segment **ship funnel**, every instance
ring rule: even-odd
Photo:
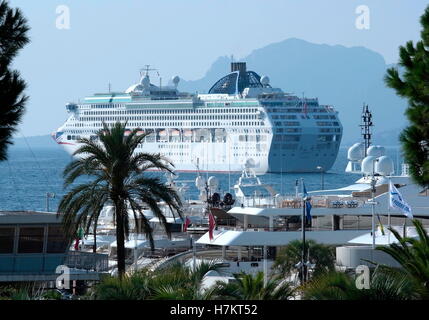
[[[231,62],[231,72],[239,71],[241,73],[245,73],[246,71],[246,62]]]

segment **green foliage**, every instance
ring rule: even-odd
[[[418,220],[414,219],[413,223],[416,229],[418,235],[418,239],[403,237],[394,229],[390,229],[400,243],[394,243],[389,246],[383,247],[378,247],[377,250],[383,251],[391,256],[401,265],[402,269],[399,269],[387,266],[381,266],[381,269],[386,273],[398,278],[407,278],[409,282],[413,284],[415,295],[422,299],[429,299],[429,237],[421,222]]]
[[[47,290],[36,283],[17,283],[0,287],[0,300],[56,300],[61,298],[61,294],[54,290]]]
[[[146,299],[155,300],[198,300],[207,299],[208,295],[201,291],[201,283],[204,276],[209,270],[215,270],[215,263],[202,263],[194,270],[184,266],[180,263],[176,263],[165,268],[154,271],[142,270],[134,273],[128,276],[124,276],[122,280],[114,277],[108,277],[102,280],[102,282],[95,287],[93,294],[93,298],[99,300],[142,300]]]
[[[61,300],[62,297],[60,292],[59,292],[55,290],[49,290],[44,293],[43,294],[42,296],[44,300]]]
[[[302,293],[302,298],[309,300],[406,300],[411,299],[413,295],[412,286],[407,279],[395,277],[390,274],[376,270],[370,278],[370,289],[358,289],[356,285],[356,281],[355,277],[343,272],[333,271],[315,277],[304,285],[299,289]]]
[[[143,204],[147,205],[162,224],[169,236],[166,218],[159,206],[159,202],[164,202],[171,210],[181,216],[181,201],[179,196],[173,188],[164,184],[160,178],[146,175],[146,171],[153,169],[172,173],[173,164],[159,154],[143,153],[135,152],[136,148],[143,143],[145,135],[138,135],[139,128],[134,129],[129,135],[125,137],[126,123],[117,122],[111,129],[103,123],[104,128],[97,133],[98,141],[82,139],[78,142],[82,145],[73,154],[78,157],[66,166],[64,173],[64,186],[72,188],[60,201],[58,212],[64,213],[63,222],[66,231],[71,237],[79,226],[83,226],[88,234],[91,225],[95,231],[99,215],[105,203],[114,203],[114,220],[116,227],[118,270],[121,277],[125,272],[125,252],[124,243],[130,232],[128,208],[133,212],[135,221],[140,220],[139,228],[135,231],[144,233],[150,241],[152,249],[154,248],[152,229],[147,218],[143,213]],[[75,185],[76,180],[85,176],[91,181]]]
[[[247,274],[242,273],[235,275],[235,281],[229,282],[228,283],[219,281],[211,290],[210,295],[212,299],[243,300],[287,300],[294,297],[294,291],[289,283],[280,277],[273,277],[268,280],[266,286],[264,286],[264,276],[263,272],[259,272],[255,275]]]
[[[395,68],[388,69],[385,78],[386,85],[394,89],[398,95],[408,100],[408,106],[406,114],[411,124],[401,134],[400,138],[404,153],[404,159],[410,166],[410,172],[415,181],[423,186],[429,186],[429,88],[428,84],[429,78],[429,52],[427,49],[429,46],[429,7],[427,7],[420,20],[422,27],[421,36],[421,40],[414,45],[412,41],[407,42],[405,46],[400,46],[400,59],[399,64],[404,70],[403,75]]]
[[[12,134],[15,132],[15,128],[21,120],[28,97],[23,94],[26,87],[25,81],[20,76],[18,71],[11,69],[12,62],[18,53],[29,41],[27,34],[29,30],[26,20],[20,10],[10,8],[7,1],[1,1],[0,4],[0,102],[0,161],[7,159],[7,146],[12,144]]]
[[[418,239],[403,237],[394,229],[390,229],[400,243],[393,243],[388,246],[383,246],[377,247],[377,250],[383,251],[391,256],[401,265],[401,269],[384,265],[378,265],[370,278],[370,289],[357,289],[354,277],[342,272],[330,272],[314,278],[300,289],[303,293],[302,295],[304,299],[322,300],[402,300],[429,299],[429,237],[421,222],[417,220],[412,220],[418,235]]]
[[[30,300],[28,292],[29,291],[22,288],[12,286],[5,286],[0,288],[0,300]]]
[[[312,240],[306,240],[306,252],[309,253],[309,261],[315,265],[313,276],[316,276],[320,274],[334,269],[335,255],[335,247],[317,243]],[[290,276],[292,272],[296,271],[295,265],[301,260],[302,248],[302,240],[294,240],[284,247],[281,248],[278,253],[273,268],[285,277]]]

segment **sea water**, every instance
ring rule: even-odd
[[[72,159],[61,147],[17,147],[11,146],[8,153],[8,160],[0,162],[0,210],[32,210],[45,211],[49,205],[49,211],[56,211],[61,198],[67,191],[63,186],[63,170]],[[295,181],[300,178],[304,179],[307,191],[320,190],[322,182],[322,173],[268,173],[259,177],[263,183],[271,184],[276,191],[283,195],[291,195],[295,193]],[[324,186],[325,190],[343,187],[354,183],[361,176],[344,172],[347,164],[347,147],[341,147],[334,166],[329,171],[323,174]],[[222,174],[200,173],[206,177],[215,176],[219,182],[219,190],[222,195],[228,191],[233,194],[233,187],[240,177],[240,173]],[[180,185],[184,182],[187,186],[186,199],[197,199],[199,192],[195,185],[196,173],[178,173],[176,177],[176,183]],[[399,174],[402,161],[400,147],[388,147],[385,152],[393,159],[395,166],[395,172]],[[54,198],[49,198],[47,203],[47,193],[55,194]],[[160,176],[165,180],[165,175]]]

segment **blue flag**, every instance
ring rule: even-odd
[[[312,206],[309,200],[305,200],[305,204],[306,218],[310,221],[312,217],[311,216],[310,211],[311,213]],[[304,198],[308,197],[308,194],[306,190],[304,182],[303,183],[303,196]]]

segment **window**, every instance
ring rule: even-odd
[[[48,229],[47,253],[62,253],[66,251],[68,244],[68,242],[63,229],[61,226],[49,226]]]
[[[14,228],[12,227],[9,227],[5,228],[0,228],[0,254],[4,254],[13,253],[14,239]]]
[[[19,231],[19,238],[18,253],[43,253],[43,248],[44,228],[42,227],[21,227]]]

